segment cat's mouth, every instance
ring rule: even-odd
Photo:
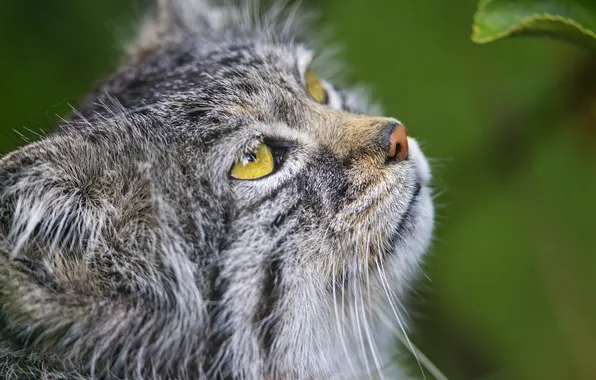
[[[391,245],[394,246],[399,240],[403,240],[408,234],[408,230],[412,229],[412,220],[415,216],[415,210],[417,206],[420,201],[420,195],[423,188],[422,184],[420,180],[416,180],[415,185],[414,183],[412,194],[405,212],[404,212],[397,225],[390,237]]]
[[[401,224],[405,221],[412,216],[412,212],[414,208],[419,201],[419,197],[422,189],[422,185],[420,180],[416,180],[415,185],[414,183],[412,194],[409,201],[406,211],[401,219],[400,224]]]
[[[410,203],[414,202],[419,195],[421,191],[422,187],[420,181],[416,181],[414,188],[413,197],[412,201]]]

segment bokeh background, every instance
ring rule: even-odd
[[[374,96],[384,105],[387,113],[405,122],[411,134],[419,138],[433,163],[438,209],[436,237],[421,279],[411,297],[412,340],[449,379],[596,379],[596,58],[588,52],[553,40],[526,38],[511,39],[481,46],[470,42],[471,24],[476,5],[474,0],[445,1],[367,0],[312,0],[321,12],[321,20],[314,25],[322,31],[332,31],[330,40],[344,47],[341,55],[348,64],[343,76],[353,81],[371,84]],[[73,1],[69,0],[7,0],[0,6],[0,154],[37,138],[41,130],[48,131],[101,79],[120,63],[119,47],[125,37],[130,36],[144,6],[140,0]]]

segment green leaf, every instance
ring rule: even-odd
[[[474,20],[472,40],[477,43],[488,43],[505,37],[519,35],[543,35],[566,40],[596,50],[596,0],[480,0]]]

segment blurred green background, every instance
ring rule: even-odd
[[[322,13],[320,31],[333,30],[332,40],[344,47],[342,55],[350,68],[345,74],[350,80],[369,83],[388,114],[405,122],[411,134],[419,139],[433,163],[438,207],[436,238],[423,275],[411,299],[412,340],[451,379],[596,379],[596,108],[596,58],[588,52],[553,40],[524,38],[504,40],[483,47],[469,41],[475,1],[334,0],[315,2]],[[14,0],[2,3],[0,14],[0,105],[0,149],[2,154],[37,137],[39,130],[50,130],[58,116],[66,114],[96,82],[114,69],[120,60],[119,45],[134,29],[143,5],[136,0],[71,1]]]

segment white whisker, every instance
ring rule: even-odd
[[[360,272],[358,268],[358,245],[356,245],[356,253],[353,260],[353,278],[352,282],[353,288],[353,295],[354,299],[352,304],[353,310],[352,316],[355,318],[355,334],[358,340],[359,348],[360,346],[359,353],[360,359],[364,365],[366,373],[370,374],[372,372],[367,358],[362,326],[361,325],[358,307],[357,297],[359,293],[359,286],[361,282],[360,277]]]
[[[368,319],[366,315],[367,311],[364,305],[364,302],[362,294],[362,290],[360,290],[360,296],[361,304],[363,315],[365,330],[371,351],[371,354],[376,367],[376,372],[380,375],[381,379],[385,379],[384,373],[382,370],[383,366],[380,359],[378,355],[378,349],[372,335]],[[365,247],[366,251],[365,259],[364,261],[365,265],[364,269],[366,286],[368,301],[371,302],[370,281],[370,274],[369,276],[370,269],[368,264],[370,257],[370,234],[367,234],[367,239]]]
[[[344,304],[344,292],[343,290],[345,278],[345,265],[342,264],[342,278],[341,276],[342,283],[338,284],[336,277],[336,273],[337,269],[336,265],[336,261],[333,261],[332,268],[332,289],[334,309],[335,318],[336,326],[343,352],[353,374],[356,374],[356,369],[352,361],[351,355],[349,354],[344,332],[345,328],[345,324],[343,322],[343,316],[345,315]],[[339,285],[342,289],[342,294],[341,298],[342,306],[341,310],[342,316],[342,320],[340,323],[339,312],[338,308],[339,308],[337,296],[337,288]],[[326,236],[329,229],[328,227],[324,235]]]
[[[400,315],[399,311],[396,307],[394,303],[388,287],[388,283],[386,275],[383,266],[379,265],[378,261],[375,257],[375,262],[381,277],[380,280],[382,287],[383,287],[391,308],[393,312],[405,340],[410,351],[414,356],[416,360],[422,375],[424,380],[426,380],[426,376],[416,350],[410,340],[406,331],[405,326]]]

